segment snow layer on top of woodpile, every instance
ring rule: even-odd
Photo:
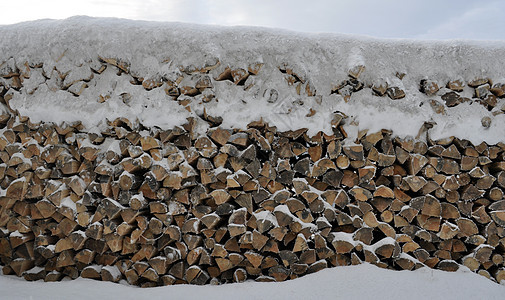
[[[492,144],[505,140],[505,116],[501,110],[505,103],[504,98],[498,98],[495,106],[490,108],[475,102],[475,89],[465,84],[478,78],[490,78],[495,83],[505,83],[505,42],[391,40],[332,34],[308,34],[253,27],[224,27],[80,17],[74,17],[64,20],[43,20],[0,27],[0,71],[4,74],[13,68],[21,70],[30,68],[30,74],[24,77],[22,88],[9,91],[11,108],[34,121],[70,122],[80,120],[88,128],[104,126],[105,120],[126,117],[148,126],[170,127],[183,124],[188,117],[206,114],[223,117],[223,127],[244,128],[250,122],[262,118],[282,130],[307,127],[312,135],[320,130],[330,133],[333,113],[339,110],[349,116],[346,127],[351,136],[366,128],[371,132],[386,128],[401,136],[417,136],[422,125],[428,121],[436,125],[430,130],[430,137],[436,139],[451,136],[468,139],[475,144],[485,141]],[[178,86],[192,87],[207,74],[213,86],[192,96],[168,96],[168,81],[177,82]],[[465,85],[459,96],[473,99],[452,107],[446,107],[440,97],[451,91],[445,87],[450,80],[460,80]],[[346,89],[338,90],[339,83],[350,79],[349,70],[359,71],[359,66],[365,67],[358,79],[366,88],[354,92],[346,100]],[[229,66],[231,70],[247,69],[261,65],[256,75],[248,71],[248,78],[236,85],[232,80],[215,81]],[[372,93],[371,85],[395,87],[404,91],[406,97],[396,100]],[[420,91],[420,83],[423,79],[436,83],[441,88],[431,97]],[[437,113],[430,99],[438,99],[442,106]],[[101,73],[97,72],[102,64],[114,65]],[[490,117],[491,123],[483,126],[482,117]],[[8,86],[10,78],[4,76],[0,81]],[[203,74],[194,71],[206,67],[209,73]],[[207,125],[202,121],[200,130],[205,131]]]

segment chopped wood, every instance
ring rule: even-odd
[[[505,220],[503,145],[474,144],[453,137],[439,141],[391,138],[392,132],[385,130],[370,134],[365,130],[359,132],[355,145],[342,146],[342,117],[335,121],[333,135],[320,133],[310,137],[305,129],[282,132],[262,121],[251,123],[246,131],[216,127],[223,121],[207,115],[203,117],[211,127],[206,134],[196,136],[194,119],[183,126],[167,130],[145,127],[123,119],[110,122],[111,127],[99,133],[83,133],[83,127],[16,124],[9,118],[0,140],[0,177],[5,194],[0,200],[0,257],[5,270],[29,279],[61,280],[63,276],[92,278],[117,282],[122,279],[145,287],[180,283],[241,282],[247,279],[262,280],[287,280],[339,264],[346,265],[367,262],[381,266],[411,270],[424,265],[449,271],[457,270],[462,265],[491,278],[505,277],[500,246]],[[250,89],[259,66],[248,70],[230,68],[223,78]],[[213,79],[205,75],[177,88],[178,82],[170,85],[187,96],[211,89]],[[316,93],[308,80],[304,83],[287,68],[299,92]],[[365,88],[358,80],[359,72],[343,86]],[[44,271],[25,273],[34,265],[45,267]],[[138,82],[147,83],[153,79],[137,78]],[[62,272],[49,273],[56,268]]]

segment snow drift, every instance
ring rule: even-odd
[[[330,34],[305,34],[261,28],[204,26],[173,23],[162,23],[80,17],[65,20],[44,20],[0,27],[0,68],[4,76],[11,69],[25,70],[35,67],[30,74],[21,75],[24,87],[9,94],[11,108],[34,121],[81,121],[90,129],[117,117],[125,117],[148,126],[172,127],[184,123],[187,117],[206,114],[223,116],[223,126],[230,128],[244,128],[249,122],[263,118],[281,130],[296,129],[302,124],[313,134],[320,130],[329,132],[332,112],[341,111],[349,116],[348,131],[391,129],[398,136],[415,136],[426,121],[436,125],[429,131],[433,140],[453,135],[477,143],[484,141],[495,144],[505,137],[505,118],[501,109],[504,103],[501,97],[491,109],[474,102],[475,90],[465,84],[476,79],[492,79],[485,84],[504,84],[505,42],[389,40]],[[460,96],[472,100],[436,113],[429,101],[451,91],[445,87],[448,81],[459,81],[463,83]],[[191,101],[184,92],[169,96],[170,84],[193,89],[203,73],[212,76],[212,86]],[[347,99],[345,90],[338,90],[339,84],[349,79],[349,71],[361,66],[366,68],[357,75],[364,88],[355,92]],[[236,85],[232,80],[215,80],[227,70],[250,70],[251,65],[260,66],[257,73]],[[398,100],[378,96],[370,89],[374,86],[393,87],[403,91],[406,97]],[[430,97],[420,91],[421,80],[428,80],[441,87]],[[99,70],[104,62],[123,66],[114,69]],[[493,121],[485,127],[480,124],[483,117],[490,117]]]

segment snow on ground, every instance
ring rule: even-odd
[[[429,103],[430,98],[418,91],[420,80],[429,79],[443,86],[450,80],[461,79],[466,82],[479,77],[490,77],[496,82],[505,82],[505,41],[493,42],[456,40],[452,41],[427,41],[382,39],[332,34],[308,34],[254,27],[225,27],[81,17],[75,17],[64,20],[43,20],[0,27],[0,63],[6,66],[14,61],[21,68],[26,60],[33,65],[43,63],[43,75],[35,72],[25,82],[25,87],[14,94],[10,106],[35,121],[81,121],[89,128],[103,125],[105,120],[123,116],[150,126],[170,127],[184,123],[188,117],[203,113],[204,107],[208,114],[224,118],[223,127],[244,128],[246,124],[261,117],[282,130],[308,127],[310,135],[322,130],[329,132],[333,112],[342,111],[349,116],[355,128],[348,128],[349,133],[368,128],[371,132],[386,128],[401,136],[416,136],[424,121],[436,122],[430,137],[437,139],[453,135],[470,140],[475,144],[485,141],[492,144],[505,140],[505,114],[494,116],[481,105],[465,103],[446,110],[446,115],[435,114]],[[217,101],[206,103],[192,103],[190,113],[166,95],[163,87],[147,91],[140,85],[132,85],[130,74],[118,75],[111,68],[93,78],[89,69],[99,66],[98,56],[118,59],[129,64],[129,73],[142,78],[162,78],[174,80],[181,75],[180,68],[211,66],[218,61],[222,64],[209,74],[215,77],[227,66],[246,69],[252,63],[264,64],[250,89],[234,85],[229,81],[213,82]],[[347,70],[361,64],[367,68],[360,78],[366,85],[381,82],[404,88],[407,97],[399,100],[373,96],[368,89],[355,93],[347,104],[340,95],[331,94],[331,87],[348,78]],[[294,86],[289,86],[279,70],[283,65],[291,68],[307,82],[311,83],[321,98],[297,95]],[[65,80],[86,79],[88,86],[78,98],[67,91],[55,90],[53,81],[55,68],[62,74],[69,72]],[[278,90],[278,102],[268,103],[269,92],[273,88]],[[480,122],[483,116],[493,117],[491,128],[484,128]],[[104,104],[96,102],[100,95],[110,97]],[[473,93],[467,86],[462,94],[471,98]],[[498,99],[497,111],[505,104],[505,99]],[[312,107],[317,113],[311,117],[306,116]],[[126,92],[132,96],[126,102],[123,97]],[[406,74],[401,81],[397,76],[398,72]]]
[[[488,300],[505,298],[505,286],[497,284],[481,276],[469,271],[460,271],[452,273],[424,268],[414,271],[394,271],[382,269],[369,264],[341,267],[328,269],[294,280],[278,283],[268,283],[248,282],[237,284],[227,284],[219,286],[205,286],[183,285],[152,288],[145,289],[124,285],[79,278],[73,281],[53,282],[27,282],[22,279],[12,276],[0,276],[0,299],[71,299],[75,300],[84,299],[119,299],[123,300],[134,299],[245,299],[291,299],[387,299],[391,300],[398,299],[458,299],[484,299]]]

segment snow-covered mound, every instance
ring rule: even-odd
[[[183,285],[145,289],[80,278],[72,281],[51,283],[35,282],[27,282],[15,277],[0,276],[0,285],[3,299],[88,299],[92,298],[105,299],[168,299],[227,299],[236,299],[238,294],[240,299],[406,299],[489,299],[503,299],[505,288],[471,272],[459,271],[455,273],[451,273],[423,268],[415,271],[394,271],[382,269],[368,264],[354,266],[342,267],[324,270],[298,279],[280,283],[269,283],[249,282],[219,286],[205,286]]]
[[[429,121],[431,138],[436,139],[454,135],[477,144],[481,142],[496,143],[505,139],[505,117],[502,112],[505,62],[505,42],[388,40],[330,34],[305,34],[261,28],[201,26],[173,23],[140,22],[128,20],[76,17],[60,21],[44,20],[0,27],[0,92],[12,108],[33,121],[80,121],[90,129],[118,117],[124,117],[147,126],[171,127],[183,124],[187,117],[208,114],[222,117],[224,128],[245,128],[249,122],[262,118],[282,131],[306,126],[312,134],[322,130],[330,133],[332,113],[340,111],[348,115],[347,130],[352,136],[359,130],[368,129],[372,132],[386,128],[401,136],[417,136],[424,123]],[[203,122],[201,132],[206,129]]]

